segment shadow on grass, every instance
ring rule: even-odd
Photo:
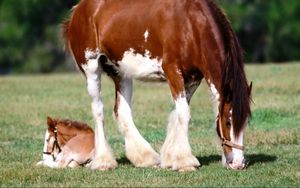
[[[132,163],[124,156],[125,157],[122,157],[118,159],[117,158],[117,163],[120,164],[127,165]]]
[[[251,155],[246,155],[246,159],[248,160],[248,167],[254,165],[256,163],[266,163],[273,162],[277,160],[277,157],[274,155],[258,154],[249,154]]]
[[[251,155],[246,155],[246,159],[248,162],[248,167],[254,165],[256,163],[266,163],[273,162],[277,160],[277,157],[273,155],[261,154],[249,154]],[[221,162],[221,156],[219,155],[208,155],[210,156],[205,156],[197,157],[198,161],[200,162],[202,166],[206,166],[210,164],[211,163],[217,162]]]
[[[273,162],[277,160],[277,157],[273,155],[259,154],[251,154],[245,156],[248,162],[248,167],[253,165],[256,163],[266,163]],[[198,160],[201,164],[201,166],[207,166],[212,163],[217,162],[221,162],[221,156],[219,155],[208,155],[210,156],[205,156],[197,157]],[[116,160],[120,164],[127,165],[132,163],[125,157],[122,157]]]
[[[210,156],[205,156],[197,157],[198,161],[200,162],[201,166],[206,166],[210,164],[211,163],[212,163],[216,162],[221,161],[221,156],[219,155],[208,155]]]

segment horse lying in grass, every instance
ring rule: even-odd
[[[103,170],[115,168],[117,164],[104,133],[104,122],[103,103],[101,97],[101,76],[104,72],[114,81],[116,94],[114,112],[116,119],[125,138],[126,157],[137,167],[149,167],[159,165],[163,168],[169,168],[180,171],[195,170],[200,164],[197,159],[192,153],[188,137],[188,127],[190,116],[189,102],[204,77],[209,86],[215,99],[216,111],[216,129],[223,146],[223,163],[233,169],[241,169],[245,167],[243,140],[244,130],[250,116],[250,98],[251,88],[248,84],[244,70],[242,52],[237,38],[224,14],[212,0],[81,0],[78,5],[74,8],[69,20],[64,23],[64,35],[67,47],[74,58],[78,67],[85,76],[87,83],[87,90],[92,99],[91,107],[96,125],[95,134],[95,154],[90,168]],[[175,104],[175,109],[170,115],[166,138],[159,155],[143,137],[135,126],[132,115],[131,106],[133,79],[137,79],[145,81],[167,81]]]
[[[75,121],[65,120],[59,120],[48,117],[47,122],[48,128],[46,132],[45,137],[43,152],[43,160],[36,164],[46,166],[53,168],[62,168],[69,167],[73,168],[81,165],[82,166],[88,164],[91,160],[94,154],[94,131],[86,124]]]

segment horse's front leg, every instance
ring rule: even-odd
[[[190,118],[190,111],[184,85],[184,80],[180,71],[176,65],[172,65],[164,64],[163,68],[168,79],[169,84],[175,104],[175,109],[171,112],[168,125],[167,132],[167,136],[161,150],[161,166],[164,168],[171,168],[174,170],[184,171],[188,171],[195,170],[200,164],[196,158],[192,154],[191,149],[188,138],[188,126]]]
[[[124,136],[125,140],[125,148],[127,157],[135,166],[140,167],[145,167],[156,166],[160,164],[160,160],[159,156],[145,139],[141,135],[135,125],[132,116],[131,108],[132,86],[132,80],[130,79],[119,78],[114,80],[116,88],[116,96],[114,113],[120,129]]]
[[[103,105],[100,93],[100,87],[101,67],[98,62],[98,57],[87,57],[87,64],[83,64],[82,67],[85,73],[87,81],[87,88],[88,92],[92,99],[91,107],[92,109],[94,119],[96,123],[95,130],[95,152],[93,160],[90,166],[92,169],[105,170],[112,169],[116,167],[117,163],[113,155],[110,147],[105,137],[104,128],[104,120]]]

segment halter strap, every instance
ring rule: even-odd
[[[241,150],[244,150],[246,148],[243,146],[235,144],[232,142],[224,138],[222,140],[222,146],[225,146],[223,145],[228,146],[229,146],[229,147]]]
[[[60,154],[61,150],[62,151],[60,146],[59,146],[57,137],[57,133],[58,131],[56,126],[54,130],[55,140],[53,144],[53,148],[56,147],[58,148]]]
[[[58,148],[59,152],[57,153],[60,153],[62,151],[60,146],[59,145],[57,137],[57,133],[58,131],[56,126],[54,129],[54,135],[55,139],[53,143],[52,151],[50,152],[43,152],[43,154],[50,155],[52,155],[54,161],[55,159],[55,158],[53,154],[55,148]]]

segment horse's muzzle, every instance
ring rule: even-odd
[[[248,165],[248,161],[244,159],[243,161],[239,163],[240,162],[233,162],[235,161],[230,162],[226,162],[226,166],[228,169],[237,170],[242,170],[246,169],[247,165]]]

